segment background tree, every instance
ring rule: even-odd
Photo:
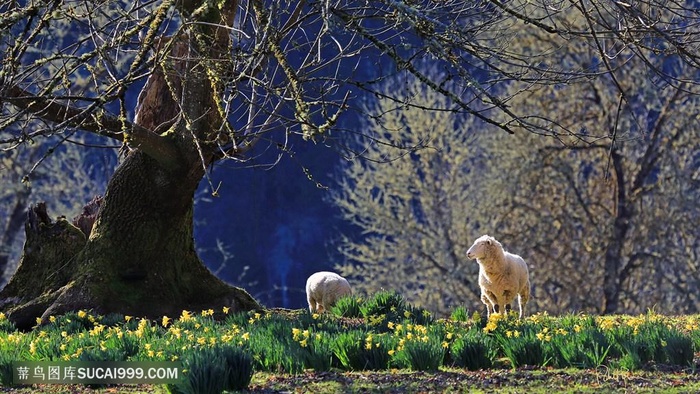
[[[528,84],[513,83],[512,91],[528,90],[528,94],[515,96],[510,104],[530,113],[550,113],[559,115],[562,120],[551,126],[556,139],[535,139],[524,133],[507,140],[494,135],[488,151],[496,160],[488,167],[509,174],[510,180],[503,179],[491,187],[502,198],[503,217],[495,224],[519,250],[529,250],[535,266],[541,306],[554,311],[583,310],[605,313],[637,313],[655,306],[668,313],[691,313],[697,311],[698,277],[695,260],[700,246],[697,230],[693,228],[700,215],[697,203],[699,158],[698,105],[696,79],[699,72],[682,61],[683,55],[655,40],[643,41],[638,45],[623,45],[606,36],[586,45],[556,37],[544,41],[541,30],[524,26],[519,40],[523,56],[539,53],[554,53],[563,65],[583,65],[604,75],[581,84],[561,84],[531,88]],[[586,29],[592,21],[589,14],[576,18],[577,14],[562,13],[549,19],[572,28]],[[641,9],[638,21],[672,21],[674,8]],[[613,15],[603,15],[596,23],[612,23]],[[513,144],[524,148],[514,150]]]
[[[419,283],[435,283],[427,292],[445,290],[439,297],[443,305],[450,303],[455,292],[447,285],[457,278],[437,272],[404,255],[420,249],[416,241],[436,223],[449,223],[427,207],[438,206],[464,218],[463,228],[446,230],[462,244],[485,232],[497,236],[509,247],[530,261],[534,295],[531,307],[556,313],[571,311],[637,313],[653,307],[668,313],[696,313],[699,277],[696,263],[700,242],[695,225],[700,215],[697,203],[699,179],[698,99],[692,82],[698,72],[675,56],[657,56],[641,48],[619,45],[611,56],[600,49],[615,47],[617,41],[606,39],[602,46],[551,35],[523,23],[511,50],[523,58],[557,58],[563,70],[581,67],[592,77],[586,82],[532,86],[528,81],[512,83],[508,88],[509,105],[533,116],[529,120],[550,128],[546,138],[533,133],[476,133],[472,125],[470,151],[479,151],[480,159],[469,163],[455,179],[459,189],[467,196],[456,205],[440,198],[433,185],[444,177],[420,156],[430,154],[429,149],[387,166],[348,164],[338,204],[367,234],[363,240],[343,240],[343,246],[350,261],[340,266],[344,272],[363,277],[362,288],[393,287],[406,288]],[[458,128],[444,121],[445,128],[403,119],[375,124],[387,130],[397,129],[444,135],[437,145],[466,150]],[[575,7],[555,15],[540,17],[578,31],[585,30],[591,16]],[[461,255],[465,245],[448,245],[439,241],[451,238],[439,235],[430,254],[445,264],[453,253],[468,265]],[[397,180],[396,189],[369,188],[372,178]],[[416,211],[432,218],[417,225],[408,224]],[[415,268],[419,273],[398,277],[404,266]],[[461,302],[472,306],[478,298],[468,294]],[[377,114],[394,113],[380,104],[375,110]],[[379,206],[377,196],[392,196]],[[436,201],[428,202],[412,196],[428,196]],[[378,244],[391,246],[380,253]],[[432,101],[419,106],[444,105]],[[429,307],[434,303],[416,298]],[[446,157],[460,157],[455,152]]]
[[[364,144],[360,139],[354,142],[364,148],[362,160],[346,160],[337,172],[339,185],[331,190],[330,200],[341,209],[343,218],[359,228],[362,235],[360,239],[344,236],[339,239],[339,248],[346,260],[337,266],[342,275],[352,279],[354,291],[368,295],[383,289],[397,290],[410,302],[442,315],[447,314],[457,306],[466,304],[471,308],[478,308],[480,292],[477,282],[478,265],[467,261],[465,254],[475,230],[489,218],[488,197],[481,194],[479,186],[482,182],[484,158],[479,148],[476,123],[457,111],[428,112],[423,108],[449,108],[449,100],[444,96],[428,89],[416,78],[388,80],[381,96],[368,104],[368,112],[382,115],[365,120],[360,127],[387,143]],[[386,97],[399,91],[404,95],[400,103]],[[426,73],[433,79],[441,79],[437,70]]]
[[[543,40],[560,37],[601,47],[601,36],[612,41],[607,48],[631,48],[634,55],[657,51],[677,54],[678,61],[697,67],[697,7],[686,7],[684,2],[663,2],[664,14],[657,4],[630,5],[616,2],[545,3],[484,1],[406,2],[301,1],[295,3],[253,0],[212,3],[193,0],[133,3],[117,0],[93,3],[67,1],[23,3],[5,1],[0,4],[0,50],[3,54],[0,88],[2,129],[19,131],[0,141],[4,149],[57,133],[87,132],[124,142],[130,150],[109,183],[95,223],[88,237],[60,220],[54,223],[38,208],[30,230],[55,229],[52,238],[70,243],[52,256],[25,256],[16,274],[0,294],[0,303],[13,319],[33,324],[34,318],[80,308],[144,315],[173,314],[183,308],[193,309],[225,304],[239,310],[258,307],[245,291],[228,286],[210,273],[197,257],[192,238],[193,193],[211,165],[221,160],[246,161],[265,147],[279,148],[282,154],[291,151],[290,138],[331,144],[341,130],[333,130],[341,114],[364,116],[362,109],[353,104],[358,93],[379,94],[377,84],[390,75],[412,75],[432,90],[448,97],[453,107],[505,132],[520,130],[551,135],[558,118],[521,112],[509,105],[505,85],[514,80],[530,82],[531,86],[580,83],[604,75],[615,76],[618,71],[607,65],[599,70],[555,65],[559,60],[544,53],[524,57],[512,48],[526,23],[548,33]],[[558,24],[559,13],[576,13],[587,22],[585,30]],[[442,80],[431,80],[419,66],[427,58],[445,72]],[[38,128],[11,128],[31,121],[39,122]],[[36,242],[46,242],[47,233],[37,233]],[[74,85],[77,79],[88,79],[89,85]],[[444,87],[452,79],[455,91]],[[136,111],[133,97],[140,92]],[[61,259],[64,265],[50,266]]]
[[[526,105],[544,106],[570,115],[573,123],[591,133],[586,143],[580,142],[565,150],[558,141],[533,139],[526,135],[515,136],[517,143],[526,148],[515,151],[503,147],[506,141],[496,137],[489,150],[512,178],[490,185],[490,190],[500,190],[503,215],[495,224],[520,249],[529,251],[536,268],[535,273],[541,305],[553,311],[584,310],[603,313],[640,312],[652,307],[671,313],[691,313],[697,310],[697,289],[699,277],[694,263],[700,243],[695,225],[700,215],[696,201],[698,194],[697,121],[698,100],[675,87],[652,87],[642,78],[631,76],[619,83],[637,85],[647,103],[643,105],[648,112],[644,125],[637,124],[626,109],[615,112],[619,102],[616,92],[603,84],[592,84],[572,92],[566,90],[535,92]],[[624,123],[622,130],[638,130],[619,135],[614,145],[599,143],[617,122]],[[584,99],[580,106],[563,105],[559,97],[572,94]]]

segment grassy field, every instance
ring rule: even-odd
[[[30,332],[19,332],[0,314],[0,392],[85,392],[162,392],[195,393],[241,390],[258,393],[289,392],[328,393],[477,392],[502,393],[617,392],[640,393],[649,392],[700,393],[700,316],[664,316],[651,312],[637,316],[592,316],[577,314],[555,317],[539,313],[521,320],[513,316],[495,315],[488,319],[459,308],[447,319],[435,319],[426,311],[406,304],[398,294],[382,293],[365,300],[353,298],[341,300],[331,314],[313,315],[303,310],[274,310],[232,315],[228,310],[183,311],[178,317],[164,316],[154,320],[119,315],[99,316],[83,311],[42,321]],[[12,386],[12,361],[176,361],[182,364],[185,378],[175,385],[54,385]]]

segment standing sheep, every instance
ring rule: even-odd
[[[467,252],[467,258],[476,259],[479,265],[479,283],[481,290],[481,300],[486,305],[488,317],[492,313],[499,313],[501,306],[507,313],[517,294],[519,303],[519,317],[523,318],[523,310],[530,297],[530,285],[528,268],[522,257],[505,251],[499,241],[489,235],[483,235],[474,242]]]
[[[309,309],[311,313],[321,313],[327,310],[334,305],[337,300],[342,297],[351,295],[351,289],[347,280],[336,273],[323,271],[325,272],[317,272],[313,274],[307,279],[306,286],[307,301],[309,305]]]

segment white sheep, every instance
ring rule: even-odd
[[[523,318],[523,310],[530,297],[530,285],[528,268],[522,257],[505,251],[499,241],[489,235],[483,235],[477,239],[467,252],[467,258],[476,259],[479,265],[479,283],[481,290],[481,299],[487,308],[487,315],[500,312],[499,308],[503,307],[506,312],[511,309],[511,305],[517,294],[519,307],[519,317]]]
[[[309,305],[309,309],[311,313],[321,313],[327,310],[334,305],[337,300],[342,297],[351,295],[351,288],[347,280],[336,273],[323,271],[314,273],[307,279],[306,286],[307,301]]]

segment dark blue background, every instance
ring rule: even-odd
[[[237,166],[234,162],[220,164],[213,170],[212,179],[215,186],[222,182],[217,197],[211,197],[209,183],[202,181],[195,208],[195,239],[200,256],[212,271],[216,272],[224,260],[217,247],[217,240],[232,255],[218,274],[225,281],[243,287],[267,307],[302,308],[306,306],[304,285],[307,277],[315,271],[333,269],[333,264],[341,258],[336,251],[335,242],[341,232],[352,232],[351,228],[339,218],[339,210],[327,201],[328,188],[333,187],[332,174],[340,158],[336,151],[324,146],[301,141],[293,146],[294,157],[283,156],[280,162],[271,168],[248,168]],[[307,168],[314,180],[308,178],[302,166]],[[249,267],[241,278],[245,266]]]

